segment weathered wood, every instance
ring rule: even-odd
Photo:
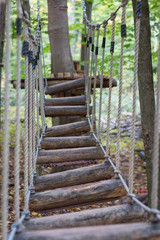
[[[53,163],[60,162],[64,162],[68,161],[68,162],[80,160],[89,160],[100,159],[104,159],[104,154],[101,149],[100,147],[87,147],[85,148],[77,148],[69,149],[51,150],[44,150],[40,151],[38,156],[37,163],[40,164]]]
[[[82,132],[87,132],[91,129],[90,128],[88,121],[80,121],[82,122],[78,122],[66,124],[62,125],[49,128],[47,128],[45,133],[45,137],[55,137],[68,135]]]
[[[75,136],[71,137],[61,137],[45,138],[42,140],[41,147],[43,149],[57,149],[72,148],[87,147],[96,146],[97,142],[96,142],[94,137],[90,136],[80,136],[74,137]]]
[[[73,89],[78,88],[84,86],[85,82],[85,78],[81,78],[76,80],[65,82],[67,83],[61,83],[54,86],[49,86],[46,90],[46,94],[58,94],[56,93],[60,92]]]
[[[62,172],[58,173],[45,175],[37,177],[34,180],[34,185],[36,192],[41,191],[51,190],[52,189],[59,188],[87,183],[94,182],[100,180],[108,179],[114,176],[114,171],[110,164],[108,163],[101,163],[103,164],[99,164],[91,166]]]
[[[30,221],[26,221],[24,224],[25,229],[28,230],[42,230],[40,229],[46,230],[58,228],[69,228],[74,227],[91,226],[113,224],[132,222],[137,221],[141,221],[146,219],[146,214],[144,210],[140,207],[138,205],[124,204],[126,205],[121,205],[108,207],[104,208],[89,210],[74,213],[62,214],[58,215],[39,218],[31,219]]]
[[[153,223],[148,223],[144,222],[146,223],[134,223],[116,224],[105,226],[96,226],[72,228],[58,229],[42,231],[29,231],[20,233],[15,236],[14,240],[38,240],[36,239],[45,240],[99,240],[159,240],[160,238],[160,222],[152,224]]]
[[[51,209],[55,208],[64,207],[86,203],[104,200],[123,196],[127,193],[121,181],[117,179],[109,179],[111,180],[107,180],[86,184],[73,186],[71,187],[61,188],[53,190],[36,193],[35,194],[31,196],[29,206],[30,204],[30,210],[34,210],[34,211]]]
[[[55,106],[53,107],[45,107],[45,115],[46,117],[61,116],[85,116],[87,113],[87,107],[85,106],[61,106],[55,107]],[[90,115],[92,112],[92,108],[90,105]]]
[[[85,105],[86,103],[86,97],[84,96],[75,96],[73,97],[62,97],[47,99],[45,101],[45,106],[66,106],[81,105]]]

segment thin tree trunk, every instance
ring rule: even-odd
[[[5,26],[5,20],[6,8],[6,4],[4,3],[0,3],[0,62],[1,64],[3,60],[3,56],[4,42]],[[1,128],[1,119],[2,121],[1,116],[1,76],[2,72],[1,67],[0,65],[0,130]]]
[[[155,102],[154,95],[153,76],[152,65],[151,42],[150,20],[149,9],[149,5],[148,0],[143,0],[142,3],[142,17],[141,21],[140,40],[139,61],[138,68],[139,66],[138,74],[139,92],[141,112],[142,129],[143,139],[145,151],[146,165],[147,173],[148,195],[148,203],[150,206],[151,202],[151,196],[152,174],[152,151],[153,141],[154,127],[153,129],[154,123]],[[134,12],[134,16],[135,15],[136,9],[136,0],[132,0]]]
[[[89,21],[91,21],[92,8],[93,4],[93,0],[92,0],[89,1],[85,0],[86,10],[87,16]],[[81,41],[82,45],[81,50],[81,62],[84,62],[84,34],[82,34],[82,38]],[[84,70],[84,65],[81,65],[81,70]]]
[[[56,74],[61,72],[63,73],[68,72],[72,74],[73,74],[74,70],[74,68],[71,53],[69,41],[68,21],[67,8],[67,0],[60,0],[62,1],[56,0],[48,0],[48,27],[50,43],[51,47],[52,61],[52,65],[53,73]]]

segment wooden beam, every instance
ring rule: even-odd
[[[135,223],[121,224],[105,226],[82,227],[72,228],[58,229],[50,230],[42,231],[44,230],[38,231],[29,231],[20,233],[15,236],[14,240],[38,240],[36,239],[45,240],[97,240],[151,240],[159,240],[160,238],[160,222],[152,224],[153,223],[149,223],[143,222],[145,223]]]
[[[41,229],[45,230],[49,230],[59,228],[66,228],[92,226],[104,225],[113,224],[132,222],[145,220],[146,218],[146,214],[144,210],[140,207],[138,205],[134,205],[124,204],[126,205],[121,205],[102,208],[90,210],[87,210],[79,212],[50,216],[39,218],[32,219],[29,221],[24,222],[25,231],[26,230],[41,230]]]
[[[101,149],[100,147],[86,147],[82,148],[65,149],[55,150],[44,150],[40,151],[38,156],[37,163],[38,164],[54,163],[63,162],[70,162],[80,160],[91,160],[100,159],[104,159],[104,154]]]
[[[68,106],[81,105],[85,105],[86,103],[86,97],[84,96],[75,96],[73,97],[62,97],[47,99],[45,99],[45,106]]]
[[[96,146],[97,144],[97,143],[94,137],[90,136],[76,136],[71,137],[53,137],[45,138],[42,140],[41,147],[43,149],[59,149],[72,148],[87,147]]]
[[[56,93],[61,92],[77,88],[84,86],[85,82],[85,78],[81,78],[76,80],[65,82],[67,83],[60,83],[54,86],[49,86],[46,90],[46,94],[51,94],[49,95],[58,94]]]
[[[51,209],[55,208],[64,207],[86,203],[105,200],[118,197],[124,196],[126,193],[126,191],[121,181],[117,179],[109,179],[111,180],[106,180],[92,183],[63,188],[58,188],[58,189],[41,192],[31,195],[30,200],[29,207],[30,205],[30,210],[35,211]]]
[[[55,137],[68,135],[68,136],[72,134],[84,132],[88,132],[90,129],[90,127],[88,121],[80,121],[82,122],[78,122],[66,124],[58,126],[50,127],[52,128],[47,128],[45,133],[45,137]]]
[[[45,116],[47,117],[64,116],[85,116],[87,113],[87,107],[85,106],[59,106],[57,107],[45,107]],[[90,105],[90,115],[92,112],[92,108]]]
[[[34,180],[34,184],[35,190],[36,192],[41,191],[52,190],[56,188],[68,187],[69,186],[78,185],[86,183],[93,182],[100,180],[109,179],[113,177],[114,175],[114,171],[110,164],[108,163],[101,163],[103,164],[99,164],[91,166],[66,171],[58,173],[50,174],[37,177]]]

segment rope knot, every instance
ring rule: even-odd
[[[102,25],[98,24],[96,26],[96,30],[99,30],[101,26]]]
[[[128,4],[129,0],[121,0],[121,7],[124,7]]]
[[[92,30],[94,30],[96,26],[94,25],[92,25],[91,29],[92,27]]]
[[[103,28],[105,28],[108,24],[108,20],[104,20],[103,23]]]
[[[117,14],[114,12],[112,13],[111,14],[111,19],[110,17],[111,21],[114,21],[116,18]]]

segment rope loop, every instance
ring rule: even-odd
[[[101,25],[99,24],[96,25],[96,30],[98,31],[100,29]]]
[[[103,23],[102,27],[105,28],[108,24],[108,20],[104,20]]]

